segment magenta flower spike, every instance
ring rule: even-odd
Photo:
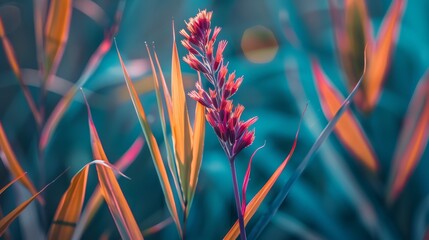
[[[188,65],[205,76],[205,77],[211,85],[206,92],[201,82],[196,82],[196,89],[189,93],[190,97],[204,105],[206,109],[206,118],[208,122],[214,130],[225,153],[229,160],[233,181],[234,193],[237,212],[240,229],[240,235],[242,240],[246,238],[245,226],[244,222],[245,206],[245,190],[243,190],[243,198],[241,201],[239,193],[235,165],[235,157],[245,148],[251,145],[255,138],[254,130],[249,130],[250,126],[256,122],[257,116],[245,121],[240,119],[245,107],[239,104],[235,106],[231,98],[237,91],[243,81],[243,77],[236,78],[235,72],[228,74],[228,63],[224,63],[223,53],[228,42],[224,40],[219,41],[215,50],[216,39],[221,29],[220,27],[215,27],[212,32],[211,25],[212,12],[208,12],[204,10],[198,13],[194,18],[190,18],[186,24],[188,32],[183,29],[179,32],[185,39],[181,41],[182,45],[188,50],[188,53],[183,59]]]

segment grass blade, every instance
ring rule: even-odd
[[[256,212],[259,207],[271,189],[286,166],[289,160],[292,156],[296,147],[298,136],[300,130],[300,126],[302,121],[302,117],[295,136],[293,144],[289,153],[287,156],[276,170],[264,185],[252,199],[245,208],[244,220],[245,226],[247,224]],[[224,239],[235,239],[239,236],[240,232],[238,220],[237,220],[230,230],[225,236]],[[263,147],[258,148],[255,152],[259,150],[259,149]],[[305,109],[303,113],[305,113]]]
[[[146,115],[142,105],[139,99],[136,91],[127,71],[126,68],[116,44],[115,42],[118,55],[123,71],[126,84],[137,115],[142,129],[154,163],[161,185],[164,195],[167,206],[175,222],[180,235],[182,236],[181,228],[173,193],[171,186],[161,155],[158,145],[154,136],[147,121]]]
[[[66,44],[68,38],[72,12],[72,0],[51,0],[49,8],[45,28],[45,77],[44,81],[45,87],[48,83],[49,79],[56,73],[58,66],[63,54]]]
[[[12,45],[6,35],[5,32],[4,26],[1,18],[0,19],[0,38],[2,42],[3,47],[5,51],[6,56],[10,66],[11,66],[13,72],[16,77],[21,88],[24,96],[35,119],[36,122],[39,126],[41,123],[41,117],[33,98],[27,86],[24,82],[20,68],[14,51]]]
[[[176,165],[178,168],[179,177],[183,193],[185,197],[185,205],[186,207],[188,199],[186,197],[190,194],[189,183],[193,152],[192,154],[192,129],[190,123],[188,110],[186,102],[186,96],[183,84],[182,75],[180,67],[180,61],[175,40],[175,36],[173,38],[172,63],[171,83],[172,109],[173,114],[172,121],[172,128],[174,149],[176,161]],[[174,36],[174,28],[173,29],[173,36]]]
[[[369,141],[356,118],[349,109],[347,110],[339,120],[334,130],[341,141],[341,142],[349,151],[353,155],[366,166],[373,171],[378,170],[378,165],[376,156]],[[317,61],[313,61],[312,66],[316,85],[323,111],[328,120],[332,119],[344,100],[341,95],[330,82]]]
[[[293,185],[296,181],[301,175],[316,152],[322,144],[331,133],[339,120],[343,115],[348,108],[352,99],[354,97],[362,82],[363,75],[349,95],[344,101],[334,116],[325,127],[315,142],[307,153],[302,161],[296,169],[291,177],[281,189],[281,190],[277,195],[266,213],[262,215],[252,230],[249,236],[249,239],[256,239],[261,233],[278,210],[281,205],[286,198]]]
[[[22,212],[34,199],[38,198],[39,195],[48,187],[53,183],[60,177],[65,173],[65,171],[44,187],[42,189],[27,200],[22,203],[8,214],[0,219],[0,236],[2,236],[5,232],[9,226]]]
[[[16,157],[8,140],[5,132],[1,122],[0,123],[0,149],[4,154],[4,158],[2,158],[4,163],[12,174],[16,177],[24,175],[24,171],[21,166]],[[20,180],[21,183],[29,190],[32,195],[36,195],[37,191],[30,179],[29,180],[28,176],[23,176]],[[42,197],[38,197],[38,201],[43,205],[44,201]]]
[[[410,176],[417,165],[422,155],[429,140],[429,95],[429,72],[427,72],[420,81],[416,88],[406,114],[404,125],[401,130],[394,156],[393,165],[390,175],[390,179],[388,200],[391,202],[395,200],[401,192]]]
[[[82,213],[81,217],[78,222],[72,238],[77,240],[81,238],[85,229],[91,221],[93,217],[98,210],[101,205],[103,200],[103,196],[101,192],[100,186],[98,185],[89,199]],[[131,163],[135,160],[138,154],[141,150],[143,146],[143,139],[139,137],[122,157],[116,162],[114,166],[121,171],[126,170]],[[116,176],[119,174],[115,174]]]
[[[77,82],[66,94],[55,107],[53,111],[49,117],[42,131],[39,145],[40,149],[45,149],[50,140],[55,129],[72,102],[74,97],[78,91],[88,80],[90,78],[101,62],[101,61],[106,54],[111,48],[113,38],[116,34],[118,30],[119,25],[125,4],[121,1],[118,6],[116,13],[116,17],[115,22],[108,31],[105,37],[96,50],[92,55],[87,64],[84,70],[82,75]]]
[[[389,10],[381,25],[377,39],[374,45],[372,46],[368,55],[369,56],[365,84],[363,85],[367,100],[367,105],[365,110],[369,111],[372,110],[378,101],[385,80],[385,76],[389,66],[391,57],[393,53],[395,43],[399,34],[400,24],[403,13],[405,9],[406,0],[394,0],[391,5]]]
[[[104,197],[120,234],[123,239],[143,239],[143,237],[132,213],[113,172],[112,169],[98,164],[97,163],[96,168],[100,186]],[[98,159],[103,161],[109,163],[100,140],[92,118],[89,106],[85,99],[88,112],[88,119],[90,130],[92,151],[94,159]]]
[[[27,174],[25,173],[23,174],[22,175],[17,177],[10,182],[2,188],[0,190],[0,195],[12,185],[17,181],[19,180]]]
[[[72,179],[69,187],[64,194],[58,206],[52,223],[49,232],[48,239],[71,239],[71,238],[76,226],[76,224],[80,216],[85,196],[86,190],[89,165],[86,165],[77,173],[75,175]]]

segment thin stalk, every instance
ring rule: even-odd
[[[234,195],[235,199],[237,213],[240,230],[240,236],[241,240],[245,240],[247,239],[246,234],[244,222],[244,219],[241,210],[240,205],[241,207],[241,200],[240,200],[238,184],[236,173],[235,163],[234,158],[231,158],[229,162],[230,162],[231,171],[232,175],[234,191]]]

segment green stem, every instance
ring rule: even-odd
[[[231,160],[230,158],[230,164],[232,175],[234,191],[234,195],[235,199],[237,213],[240,230],[240,236],[241,240],[245,240],[247,239],[246,234],[243,216],[241,210],[241,202],[239,194],[238,184],[235,166],[235,162],[233,157]]]

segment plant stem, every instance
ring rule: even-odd
[[[234,191],[234,195],[235,199],[237,213],[240,230],[240,236],[241,240],[247,240],[243,216],[241,210],[241,202],[239,194],[238,183],[236,173],[234,157],[229,161],[230,163],[231,171],[232,175]]]

